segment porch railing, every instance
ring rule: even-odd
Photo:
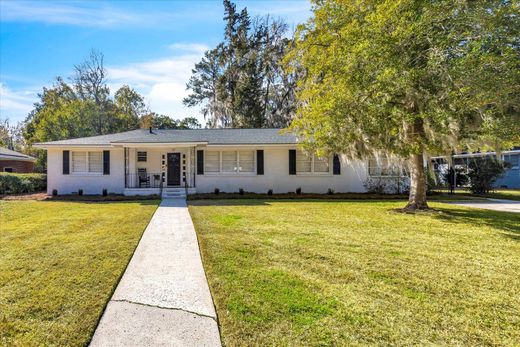
[[[162,182],[160,173],[130,173],[126,175],[126,188],[162,188]]]

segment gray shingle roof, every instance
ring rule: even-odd
[[[0,159],[9,160],[16,160],[31,161],[35,161],[36,159],[32,157],[25,154],[14,151],[4,147],[0,147]]]
[[[64,140],[41,143],[39,145],[44,147],[47,145],[79,145],[83,146],[90,145],[106,145],[122,143],[171,143],[204,142],[213,145],[256,144],[297,144],[297,139],[293,134],[287,133],[280,133],[281,129],[205,129],[183,130],[162,130],[154,129],[151,134],[147,128],[120,133]]]

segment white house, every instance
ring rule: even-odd
[[[297,138],[293,134],[281,133],[279,129],[218,129],[172,130],[140,129],[121,133],[41,143],[37,147],[46,149],[48,154],[48,194],[57,189],[58,194],[71,194],[82,190],[86,194],[101,194],[104,189],[109,193],[130,195],[173,194],[187,191],[189,194],[214,192],[217,187],[221,192],[238,192],[240,188],[247,192],[264,193],[271,189],[276,193],[294,192],[298,188],[307,193],[326,193],[330,188],[336,192],[366,192],[364,184],[370,173],[375,176],[392,175],[391,171],[362,161],[350,161],[343,157],[335,155],[324,158],[309,156],[299,149]]]

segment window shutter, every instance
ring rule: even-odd
[[[289,175],[296,175],[296,150],[289,150]]]
[[[204,151],[202,150],[197,150],[197,174],[199,175],[203,175],[204,173]]]
[[[70,151],[68,150],[64,150],[63,153],[63,169],[62,173],[67,176],[70,172]]]
[[[257,150],[257,175],[264,175],[264,151],[262,150]]]
[[[333,174],[336,175],[340,175],[341,173],[341,165],[339,156],[336,154],[334,154],[333,159]]]
[[[109,150],[105,150],[104,152],[103,150],[103,174],[106,175],[110,175],[110,152]]]

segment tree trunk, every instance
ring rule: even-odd
[[[412,211],[429,209],[426,199],[426,191],[427,187],[426,182],[426,176],[424,166],[423,153],[419,154],[413,154],[410,160],[410,187],[409,200],[407,206],[403,209],[407,211]]]

